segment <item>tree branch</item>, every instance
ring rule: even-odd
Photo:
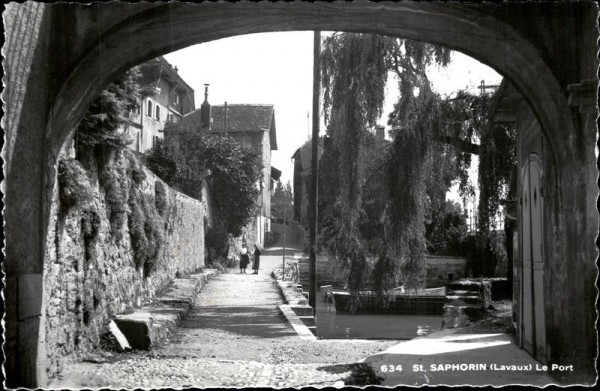
[[[436,141],[450,145],[454,146],[463,152],[479,155],[480,153],[480,145],[469,142],[458,137],[441,136],[436,137]]]

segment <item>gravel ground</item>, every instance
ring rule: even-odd
[[[269,272],[280,262],[280,257],[262,256],[260,274],[240,274],[238,270],[232,269],[209,282],[198,295],[194,308],[181,328],[164,344],[148,352],[142,351],[106,355],[96,363],[86,362],[70,365],[50,384],[50,388],[120,388],[241,387],[269,386],[274,388],[309,386],[321,387],[345,384],[369,384],[376,383],[366,365],[356,364],[365,357],[384,350],[396,341],[360,340],[320,340],[312,342],[301,340],[277,309],[282,301]]]

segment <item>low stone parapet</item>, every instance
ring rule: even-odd
[[[291,281],[276,280],[277,285],[284,300],[284,303],[291,305],[308,305],[308,301],[303,295],[301,291],[297,288],[297,284]]]

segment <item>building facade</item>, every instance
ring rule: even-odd
[[[129,122],[124,129],[133,140],[129,148],[142,154],[153,147],[157,139],[164,139],[163,130],[167,122],[178,122],[182,117],[195,109],[194,90],[179,76],[177,68],[170,64],[161,56],[139,65],[141,74],[140,85],[141,98],[137,109],[129,114]]]
[[[211,106],[208,102],[206,91],[205,100],[200,109],[194,111],[183,117],[180,122],[181,126],[213,133],[226,134],[236,140],[244,148],[253,148],[259,150],[262,156],[263,174],[263,180],[257,185],[261,188],[261,193],[256,202],[257,207],[253,221],[244,231],[243,238],[250,243],[257,243],[264,246],[266,233],[271,231],[271,198],[274,188],[274,183],[282,172],[271,166],[271,154],[273,150],[277,150],[277,143],[274,104],[243,104],[219,105]]]
[[[293,190],[293,200],[294,208],[293,219],[297,222],[306,227],[308,226],[308,213],[309,195],[311,183],[311,162],[312,140],[311,138],[296,150],[292,156],[294,163]],[[323,152],[323,143],[321,138],[319,142],[318,158],[319,160]]]

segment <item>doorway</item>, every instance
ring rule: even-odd
[[[541,160],[537,154],[531,153],[523,169],[522,194],[522,221],[523,227],[522,231],[523,255],[521,314],[522,347],[529,352],[542,363],[546,363],[546,339],[544,301],[544,270],[543,247],[543,226],[542,213],[543,209],[542,182],[542,170]]]

